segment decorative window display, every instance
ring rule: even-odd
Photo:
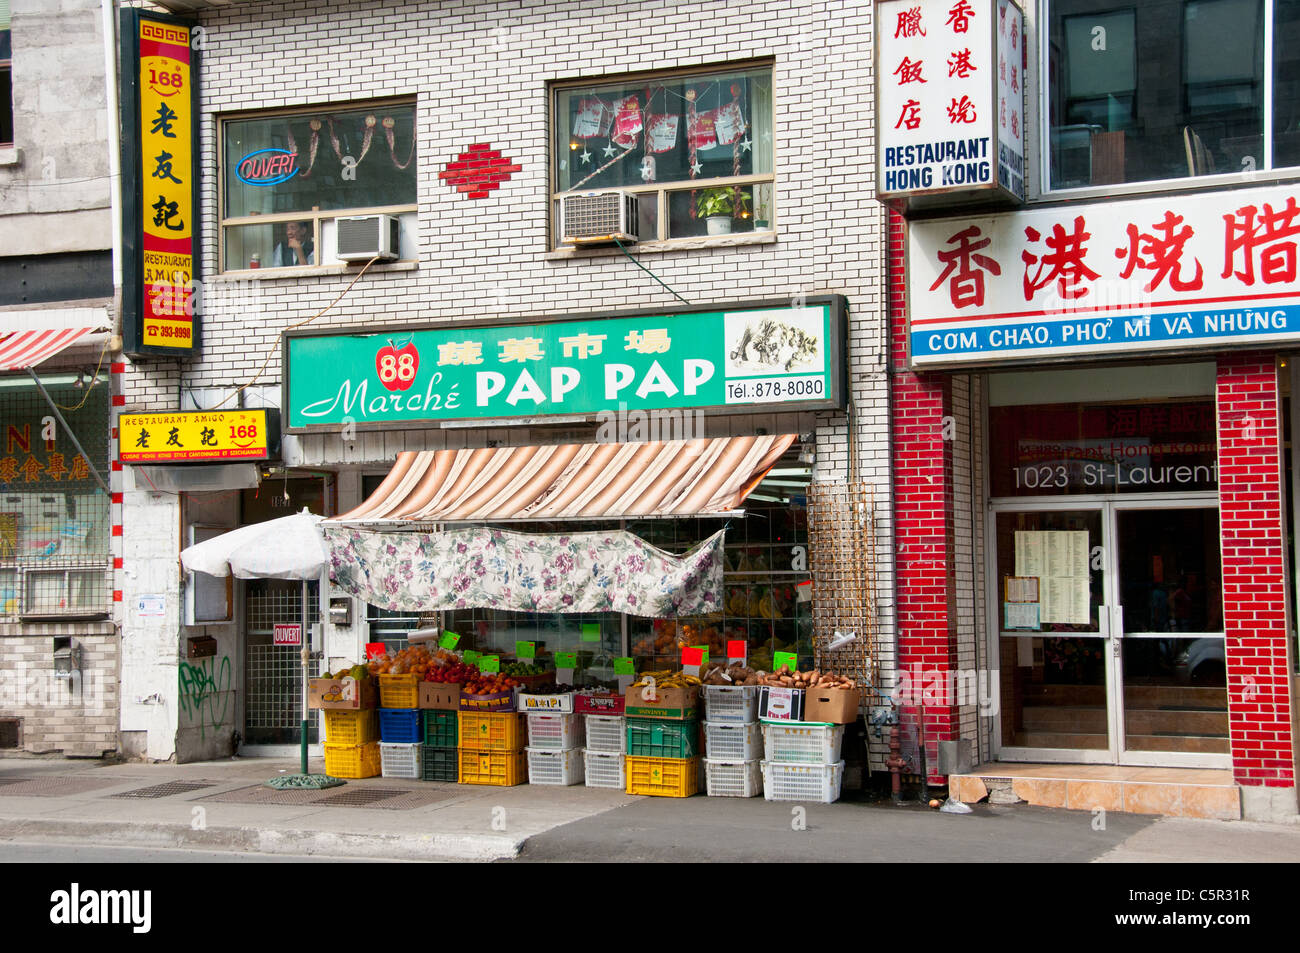
[[[378,213],[406,215],[413,224],[416,198],[415,104],[407,101],[352,109],[317,109],[227,120],[222,126],[222,192],[223,270],[315,266],[333,262],[334,220],[342,216]]]
[[[773,229],[773,148],[771,67],[761,67],[727,72],[660,76],[609,84],[564,85],[554,91],[556,141],[553,162],[557,218],[561,194],[609,189],[625,189],[638,195],[638,234],[641,242],[743,232],[767,231]]]

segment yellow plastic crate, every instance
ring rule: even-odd
[[[357,745],[340,745],[327,743],[324,745],[326,774],[333,777],[348,779],[360,779],[380,776],[382,767],[380,747],[378,741]]]
[[[700,758],[678,759],[639,757],[628,756],[625,762],[626,794],[674,797],[687,797],[698,793],[700,781]]]
[[[461,711],[458,716],[459,746],[463,749],[477,751],[523,752],[526,740],[525,715],[513,712],[499,713]]]
[[[527,764],[526,755],[523,751],[513,752],[479,751],[461,748],[459,752],[459,763],[458,782],[464,784],[511,786],[522,784],[527,780]]]
[[[418,693],[418,676],[414,674],[403,674],[399,675],[383,674],[379,676],[380,688],[380,707],[391,709],[417,709],[419,704]]]
[[[325,742],[337,745],[358,745],[380,740],[379,726],[376,710],[324,710],[325,722]]]

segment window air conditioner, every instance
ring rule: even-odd
[[[638,241],[638,207],[636,195],[618,191],[604,191],[570,195],[561,198],[561,244],[577,245],[611,243],[615,241],[634,243]]]
[[[382,260],[391,260],[399,258],[399,219],[390,215],[370,215],[336,219],[337,257],[344,261],[368,261],[376,256]]]

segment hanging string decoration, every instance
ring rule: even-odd
[[[309,123],[311,134],[309,146],[309,160],[306,170],[302,170],[300,165],[300,176],[305,179],[312,174],[317,155],[319,143],[319,136],[322,125],[319,119],[312,119]],[[296,155],[299,150],[290,124],[286,123],[287,139],[290,151]]]
[[[371,146],[377,122],[376,117],[372,114],[365,116],[364,123],[365,127],[363,137],[363,142],[360,156],[355,161],[358,166],[365,158]]]
[[[396,158],[394,129],[396,121],[391,117],[384,117],[382,123],[394,166],[400,170],[405,170],[410,164],[413,158],[415,149],[415,137],[413,133],[411,145],[406,161],[400,163]]]

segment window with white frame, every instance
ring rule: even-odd
[[[553,197],[557,238],[561,200],[566,194],[609,189],[625,190],[637,195],[637,232],[640,242],[698,238],[702,236],[775,230],[774,185],[772,67],[767,65],[703,72],[682,72],[604,82],[563,83],[553,87]]]
[[[318,266],[337,262],[333,252],[337,218],[384,213],[402,217],[402,230],[409,240],[416,219],[415,103],[407,101],[359,107],[325,107],[227,118],[221,125],[222,270]],[[403,248],[414,244],[403,239]]]
[[[1121,5],[1114,0],[1048,0],[1047,65],[1048,189],[1062,189],[1186,178],[1300,166],[1300,0],[1147,0]]]

